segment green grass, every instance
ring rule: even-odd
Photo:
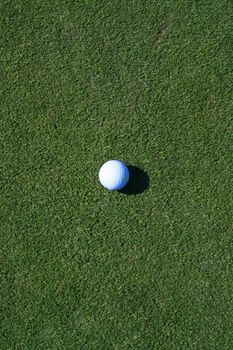
[[[128,350],[233,350],[233,326],[232,181],[232,97],[233,75],[232,33],[233,9],[231,1],[224,0],[188,1],[96,1],[57,1],[1,0],[0,5],[0,105],[1,175],[1,325],[0,346],[2,350]],[[98,184],[98,171],[102,163],[113,158],[144,169],[151,181],[148,190],[135,196],[106,191]]]

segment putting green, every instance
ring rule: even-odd
[[[1,182],[1,329],[0,342],[2,350],[77,350],[132,349],[153,350],[233,350],[232,321],[233,286],[232,271],[232,99],[232,4],[228,0],[186,1],[53,1],[6,0],[0,2],[0,67],[1,73],[0,96]],[[109,192],[100,186],[98,176],[100,166],[109,159],[120,159],[134,169],[138,188],[130,193]],[[143,175],[147,186],[140,185]]]

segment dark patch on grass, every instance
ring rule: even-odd
[[[159,45],[160,45],[162,41],[166,38],[170,30],[170,25],[168,21],[163,21],[157,34],[156,39],[156,44]]]
[[[149,177],[146,172],[139,168],[135,166],[128,165],[128,167],[130,175],[128,184],[120,191],[118,192],[129,195],[134,195],[139,194],[145,191],[149,186]]]

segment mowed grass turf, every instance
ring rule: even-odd
[[[0,109],[1,169],[1,323],[0,349],[5,350],[112,350],[128,349],[169,350],[233,350],[233,304],[232,171],[232,58],[232,2],[227,0],[187,1],[56,1],[2,0],[0,4]],[[98,170],[107,159],[118,159],[144,170],[150,178],[149,188],[141,194],[131,195],[107,191],[98,184]]]

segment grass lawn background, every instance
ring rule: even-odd
[[[232,37],[233,9],[232,2],[227,0],[185,1],[58,1],[1,0],[0,5],[0,57],[1,223],[1,308],[0,312],[1,324],[0,346],[2,350],[58,350],[62,349],[103,350],[138,349],[173,350],[233,350],[233,301],[232,176],[232,101],[233,70]],[[98,183],[98,169],[107,159],[118,159],[143,169],[150,177],[150,186],[144,193],[132,196],[106,191]]]

